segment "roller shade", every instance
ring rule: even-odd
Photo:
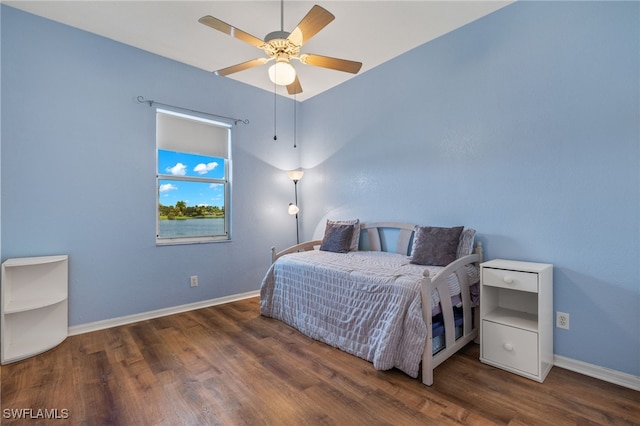
[[[198,119],[180,114],[162,110],[157,110],[156,131],[157,149],[191,153],[220,158],[229,158],[230,126],[225,124],[203,119]]]

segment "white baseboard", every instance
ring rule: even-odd
[[[179,313],[227,303],[235,301],[259,296],[259,289],[255,291],[233,295],[182,305],[131,315],[68,327],[68,336],[76,335],[123,325]]]
[[[588,376],[635,390],[640,391],[640,377],[599,366],[572,359],[557,355],[554,355],[554,366],[566,369]]]

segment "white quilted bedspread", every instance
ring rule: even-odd
[[[261,287],[261,314],[283,321],[310,337],[372,362],[377,370],[397,368],[413,377],[417,377],[427,335],[427,330],[422,316],[420,290],[420,282],[425,268],[429,269],[432,277],[443,268],[410,264],[407,256],[392,253],[361,251],[342,254],[315,250],[287,255],[280,258],[271,266],[264,278]],[[456,278],[453,274],[448,280],[451,296],[459,294],[460,290]],[[435,291],[432,297],[432,307],[439,310],[439,295]]]

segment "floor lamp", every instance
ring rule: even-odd
[[[296,235],[297,239],[296,240],[298,245],[300,243],[299,232],[299,224],[298,215],[299,209],[298,205],[297,188],[297,184],[299,180],[304,176],[304,172],[300,170],[295,170],[293,171],[288,171],[287,174],[289,178],[293,181],[294,185],[295,199],[295,203],[289,203],[288,212],[291,215],[295,215],[296,223]]]

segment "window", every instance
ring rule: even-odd
[[[157,201],[158,207],[156,233],[158,244],[194,243],[226,240],[230,239],[229,227],[230,171],[231,167],[230,152],[230,125],[201,118],[158,109],[156,116],[157,169],[156,174]]]

